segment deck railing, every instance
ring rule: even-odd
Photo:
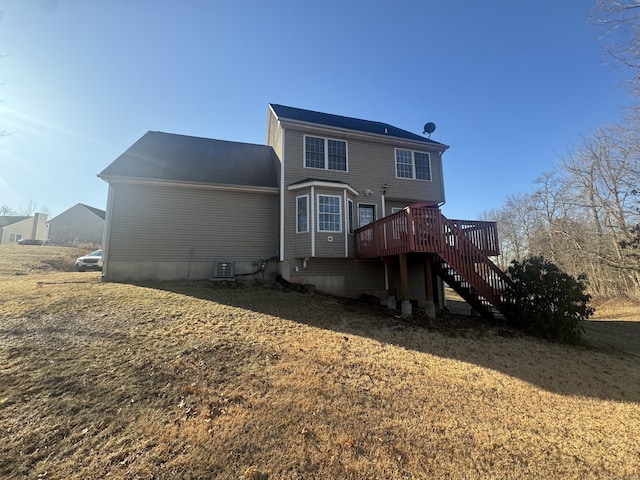
[[[413,252],[438,253],[444,244],[446,238],[451,236],[451,226],[468,238],[481,252],[488,256],[494,256],[499,254],[499,247],[496,222],[460,220],[447,220],[437,208],[416,208],[408,207],[402,210],[356,230],[356,253],[358,259],[368,259]]]
[[[441,268],[447,270],[451,269],[458,273],[448,275],[452,281],[469,283],[476,292],[499,310],[506,314],[506,300],[511,283],[507,276],[487,257],[499,254],[497,230],[497,224],[493,222],[450,220],[443,216],[438,208],[408,207],[401,211],[356,230],[356,254],[358,259],[380,258],[405,253],[435,253],[441,260]]]

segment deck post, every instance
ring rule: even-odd
[[[409,276],[408,267],[408,256],[406,253],[402,253],[399,255],[400,267],[400,272],[402,292],[402,302],[401,317],[406,318],[412,315],[412,306],[410,300]]]
[[[385,267],[385,272],[387,276],[387,287],[388,291],[387,306],[389,309],[394,310],[397,308],[396,302],[395,291],[395,267],[396,263],[395,261],[395,257],[388,257],[384,259]]]
[[[425,297],[425,313],[427,317],[432,320],[436,318],[436,310],[434,300],[433,276],[432,263],[432,257],[428,254],[425,259],[424,266]]]

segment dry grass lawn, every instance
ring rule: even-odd
[[[0,245],[0,477],[10,479],[128,478],[309,479],[640,479],[640,358],[633,344],[620,344],[609,338],[598,344],[598,330],[590,330],[590,345],[560,347],[469,318],[449,315],[427,327],[401,321],[382,309],[352,301],[286,291],[270,284],[202,283],[130,285],[101,282],[99,272],[72,272],[75,249]],[[603,332],[610,323],[620,335],[639,331],[639,309],[623,322],[601,321]]]

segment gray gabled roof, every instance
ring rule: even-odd
[[[2,228],[31,218],[30,216],[0,216],[0,228]]]
[[[79,205],[80,205],[87,209],[103,220],[105,220],[106,214],[107,213],[103,210],[98,209],[94,207],[89,206],[85,204],[80,203]]]
[[[446,149],[447,145],[432,140],[382,122],[366,120],[319,112],[275,104],[269,104],[278,118],[282,120],[286,119],[332,127],[373,134],[383,135],[425,143],[440,147]]]
[[[105,220],[106,216],[106,211],[102,210],[92,207],[82,203],[78,203],[49,220],[49,223],[57,223],[59,217],[64,214],[77,207],[81,207],[88,210],[103,220]]]
[[[277,157],[272,148],[268,146],[149,131],[99,174],[98,176],[106,180],[121,177],[161,181],[257,187],[278,187]]]

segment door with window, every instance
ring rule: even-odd
[[[362,227],[371,223],[375,221],[375,205],[371,204],[358,204],[358,226]]]

